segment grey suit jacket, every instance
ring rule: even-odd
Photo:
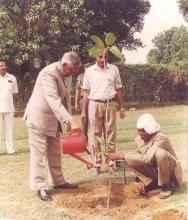
[[[41,133],[50,136],[55,137],[57,133],[58,121],[62,124],[69,122],[72,118],[71,114],[70,96],[70,92],[72,80],[72,77],[63,77],[58,66],[58,61],[49,65],[40,71],[35,84],[33,92],[29,101],[27,105],[24,117],[26,120],[26,126],[36,129]],[[66,103],[68,104],[66,107]]]

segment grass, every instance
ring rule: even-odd
[[[82,216],[77,216],[65,209],[57,206],[52,202],[42,202],[36,197],[36,193],[29,190],[29,157],[28,136],[28,132],[24,122],[21,118],[16,118],[15,121],[14,137],[17,154],[16,156],[8,156],[6,153],[4,143],[0,151],[0,219],[37,220],[58,220],[62,219],[64,220],[77,219],[109,219],[105,217],[96,217],[96,218],[87,216],[86,218]],[[185,212],[186,208],[186,196],[187,188],[186,190],[187,156],[188,130],[188,110],[186,105],[179,105],[177,106],[170,106],[166,107],[142,109],[133,111],[128,111],[127,116],[125,120],[120,120],[118,117],[117,130],[117,151],[125,152],[134,149],[134,138],[136,134],[136,128],[135,128],[138,117],[143,113],[148,112],[153,114],[157,119],[161,125],[162,131],[169,136],[180,161],[183,167],[184,175],[184,182],[182,188],[179,190],[172,196],[170,201],[171,205]],[[63,169],[64,175],[68,181],[80,183],[84,183],[93,181],[97,181],[97,179],[92,180],[84,164],[64,154],[63,159]],[[87,156],[83,155],[88,160]]]

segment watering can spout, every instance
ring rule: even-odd
[[[77,159],[86,164],[87,169],[89,169],[93,167],[93,164],[89,162],[81,157],[75,154],[68,154],[71,156]]]

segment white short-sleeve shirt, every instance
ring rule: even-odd
[[[89,99],[98,100],[105,100],[110,99],[115,97],[116,93],[116,89],[122,88],[122,84],[120,76],[118,67],[114,65],[108,63],[105,69],[98,68],[97,64],[96,64],[86,69],[82,89],[90,90],[89,96],[88,97]]]
[[[11,74],[7,73],[3,76],[0,75],[0,112],[12,112],[14,111],[13,94],[14,94],[18,93],[18,89],[16,77]]]

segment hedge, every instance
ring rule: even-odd
[[[188,85],[188,72],[176,69],[173,69],[166,66],[153,65],[149,65],[145,64],[146,65],[125,65],[119,66],[122,82],[124,88],[124,92],[125,100],[128,105],[138,106],[149,105],[162,105],[172,103],[186,103],[188,96],[187,97]]]
[[[119,68],[123,86],[125,101],[127,106],[137,106],[141,107],[147,105],[164,105],[174,103],[186,103],[188,99],[188,71],[184,71],[170,68],[166,66],[154,65],[149,65],[146,64],[142,65],[122,65],[118,66]],[[24,110],[32,91],[35,82],[36,76],[26,73],[24,76],[20,74],[17,76],[19,89],[19,93],[18,100],[15,104],[16,104],[16,110],[20,111]],[[74,90],[75,86],[73,84],[73,100],[74,98]]]

